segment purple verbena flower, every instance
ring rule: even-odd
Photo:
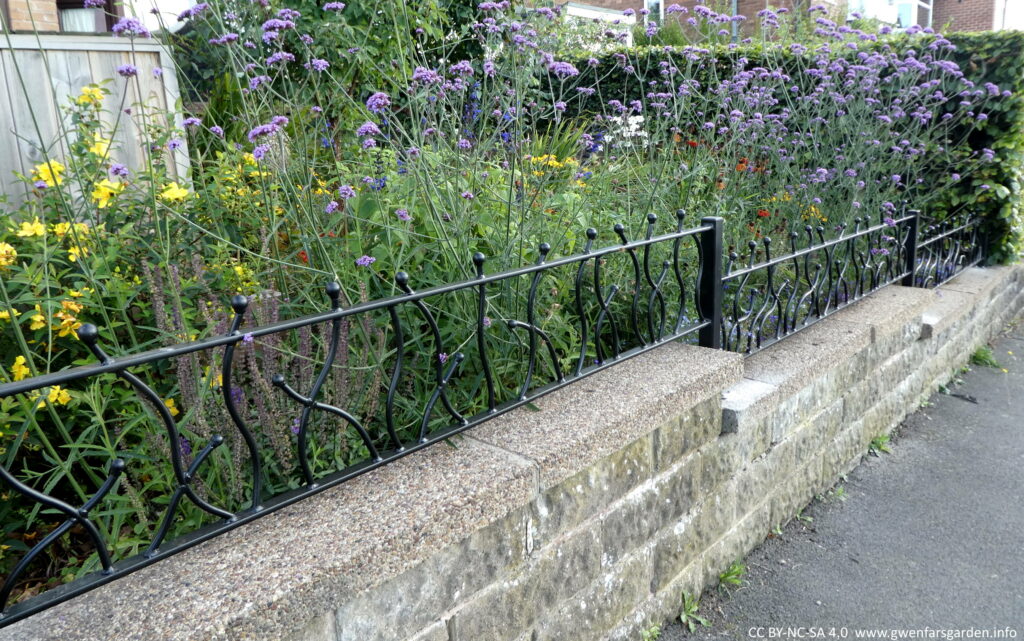
[[[339,187],[338,192],[340,197],[347,200],[353,198],[357,195],[355,190],[352,186],[348,185],[343,185]]]
[[[381,113],[390,106],[391,102],[389,96],[382,92],[376,92],[367,99],[366,104],[367,108],[373,113]]]
[[[119,66],[116,70],[120,76],[127,78],[133,77],[137,75],[138,69],[134,65],[128,64]]]
[[[366,255],[364,255],[357,259],[356,258],[355,264],[358,266],[367,267],[371,265],[376,262],[376,258]]]
[[[378,136],[383,134],[376,124],[370,121],[367,121],[357,129],[356,134],[361,137],[370,136]]]
[[[139,37],[147,38],[151,36],[150,32],[139,19],[133,16],[129,16],[121,19],[111,28],[111,32],[118,36]]]

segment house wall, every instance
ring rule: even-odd
[[[995,27],[995,10],[996,0],[936,0],[934,6],[933,25],[937,30],[954,31],[981,31],[990,30]]]
[[[14,31],[28,31],[51,32],[59,31],[59,22],[56,2],[49,0],[8,0],[8,10],[10,21],[9,30]]]

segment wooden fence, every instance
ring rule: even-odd
[[[107,130],[115,129],[112,159],[134,168],[142,166],[145,158],[142,146],[144,137],[133,119],[122,113],[124,109],[141,103],[156,109],[173,111],[180,126],[179,92],[174,67],[164,46],[155,41],[89,35],[35,34],[0,34],[0,194],[6,194],[12,204],[16,204],[25,198],[30,189],[14,174],[30,175],[33,166],[47,158],[61,159],[66,153],[67,137],[60,134],[68,124],[61,110],[71,96],[78,96],[82,88],[91,83],[103,83],[110,91],[103,104],[103,117]],[[187,170],[187,151],[182,148],[174,153],[172,172],[183,177]],[[118,76],[117,68],[126,64],[133,64],[139,70],[135,79]]]

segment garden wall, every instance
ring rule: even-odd
[[[1024,306],[1024,269],[1017,267],[968,270],[937,291],[890,286],[822,322],[751,357],[672,343],[545,397],[535,410],[522,408],[455,439],[372,472],[0,631],[1,640],[29,639],[375,641],[636,640],[641,629],[677,614],[682,592],[697,593],[810,500],[858,463],[873,437],[888,432]]]

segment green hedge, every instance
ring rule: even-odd
[[[989,118],[969,139],[970,152],[990,148],[996,152],[996,162],[987,165],[935,197],[929,214],[941,219],[946,211],[970,210],[984,218],[991,263],[1013,262],[1024,250],[1024,129],[1024,32],[1004,31],[953,35],[946,36],[958,47],[955,58],[969,79],[980,86],[990,82],[1012,93],[1010,97],[991,102],[988,110]],[[668,59],[665,46],[632,47],[628,52],[630,63],[638,68],[632,73],[625,73],[614,57],[624,52],[608,51],[597,56],[599,65],[588,64],[589,54],[572,61],[581,72],[573,81],[575,86],[592,87],[599,82],[602,93],[570,104],[570,115],[584,115],[600,111],[599,101],[613,98],[624,102],[640,98],[647,89],[646,80],[658,78],[659,62]],[[718,61],[697,70],[697,80],[704,81],[714,68],[727,69],[741,56],[749,60],[749,66],[768,66],[763,49],[758,43],[731,48],[723,46],[713,46],[705,59]],[[772,66],[780,60],[793,60],[794,56],[784,49],[771,52]],[[678,62],[678,49],[673,57]]]

